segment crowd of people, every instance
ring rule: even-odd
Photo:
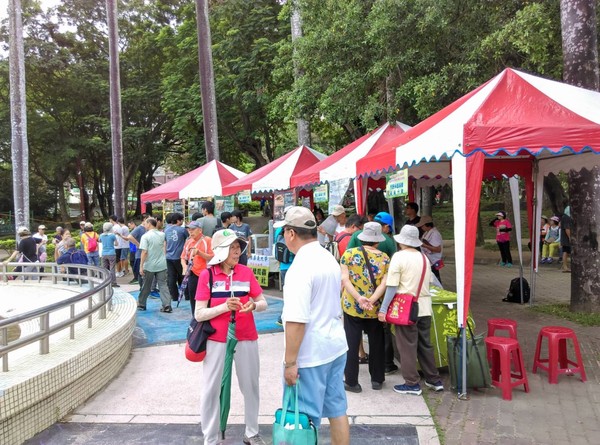
[[[280,262],[284,304],[280,322],[284,328],[285,341],[282,374],[284,385],[293,385],[302,380],[299,408],[318,427],[325,416],[329,419],[332,444],[349,444],[346,392],[363,392],[358,379],[361,363],[367,364],[372,390],[383,390],[386,375],[397,372],[394,349],[398,351],[404,383],[392,387],[396,393],[415,395],[422,394],[420,367],[424,385],[437,392],[444,389],[435,362],[430,336],[432,311],[430,283],[442,287],[440,271],[443,266],[443,239],[431,216],[419,216],[418,204],[410,202],[405,205],[405,223],[397,235],[393,216],[385,211],[367,216],[348,215],[343,205],[334,206],[327,219],[320,209],[292,206],[285,209],[283,221],[275,222],[274,244],[283,244],[290,253]],[[238,209],[215,216],[213,202],[206,202],[186,226],[183,213],[168,213],[165,220],[148,215],[139,223],[112,215],[98,235],[91,223],[82,221],[80,235],[82,251],[78,249],[70,231],[59,229],[51,241],[55,246],[55,261],[73,264],[73,255],[80,252],[87,264],[104,267],[111,272],[113,286],[118,286],[116,279],[133,272],[132,284],[139,284],[138,310],[145,311],[148,296],[155,290],[161,298],[161,312],[172,313],[172,301],[184,298],[190,301],[192,315],[198,322],[210,320],[215,332],[208,338],[202,385],[201,417],[205,445],[218,444],[219,393],[229,323],[234,320],[237,343],[234,360],[245,405],[245,444],[264,444],[258,432],[259,381],[260,369],[257,331],[252,313],[267,310],[267,302],[247,260],[252,251],[250,227]],[[568,207],[563,216],[543,217],[540,244],[543,263],[551,262],[561,248],[565,268],[570,250],[570,213]],[[419,304],[416,324],[390,326],[385,319],[390,303],[397,293],[417,295]],[[20,255],[24,263],[40,262],[48,240],[43,225],[34,236],[25,227],[19,230],[21,241],[9,261]],[[510,242],[511,224],[502,210],[491,223],[496,230],[502,265],[511,267]],[[363,344],[363,332],[368,338],[368,355]]]
[[[551,264],[557,261],[562,264],[561,269],[562,273],[570,273],[571,237],[571,232],[573,221],[570,215],[570,206],[567,206],[561,216],[555,215],[549,217],[542,215],[540,223],[540,234],[539,243],[537,247],[541,255],[540,264]],[[512,229],[512,224],[507,218],[506,211],[499,211],[489,225],[495,228],[496,232],[496,240],[501,256],[498,266],[512,267],[512,258],[510,250],[510,241]]]

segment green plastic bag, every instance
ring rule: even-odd
[[[282,408],[277,410],[275,414],[275,421],[273,425],[272,436],[273,445],[316,445],[318,442],[318,437],[317,430],[306,414],[299,412],[298,404],[299,382],[293,386],[286,386],[285,391]],[[291,397],[295,397],[294,411],[289,411]]]
[[[470,335],[466,342],[466,369],[467,375],[466,384],[467,388],[486,388],[491,386],[491,376],[486,354],[486,348],[483,334],[478,335],[474,335],[469,323],[467,323],[468,330]],[[459,393],[464,392],[462,385],[461,353],[462,343],[461,332],[465,331],[464,329],[459,332],[458,337],[447,336],[448,358],[452,389],[458,389]]]

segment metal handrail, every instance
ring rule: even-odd
[[[0,321],[0,358],[2,358],[2,372],[8,372],[8,353],[38,341],[40,342],[40,354],[49,354],[49,340],[51,335],[70,326],[70,338],[75,339],[75,324],[88,317],[88,328],[92,328],[93,314],[99,311],[99,319],[106,319],[106,308],[112,311],[112,302],[113,290],[111,286],[112,276],[107,269],[92,266],[77,264],[67,264],[59,265],[55,263],[21,263],[0,263],[0,277],[3,282],[8,282],[8,276],[28,278],[37,280],[41,277],[50,277],[53,285],[57,285],[63,278],[80,282],[87,281],[90,285],[90,289],[72,297]],[[8,343],[8,331],[10,327],[38,318],[40,322],[39,331]],[[70,307],[70,313],[69,318],[50,326],[50,313]],[[75,314],[75,304],[88,299],[88,308]],[[35,268],[39,271],[15,272],[7,269],[17,266]],[[72,274],[70,269],[77,269],[77,274]],[[93,297],[97,295],[100,297],[96,303]],[[40,271],[43,267],[45,272]],[[45,271],[50,268],[50,272]],[[62,268],[66,272],[61,272]]]

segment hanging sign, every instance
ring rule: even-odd
[[[386,189],[385,198],[392,198],[406,196],[408,195],[408,169],[404,169],[386,176]]]
[[[237,195],[239,204],[250,203],[251,201],[251,195],[250,190],[246,190],[241,192]]]
[[[315,187],[313,193],[313,198],[314,202],[319,203],[323,203],[328,201],[328,188],[327,184],[326,184]]]

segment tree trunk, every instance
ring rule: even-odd
[[[571,215],[573,219],[572,238],[571,236],[572,250],[571,309],[600,313],[600,262],[598,248],[598,232],[600,220],[600,170],[596,167],[591,171],[569,172],[569,191],[571,202]],[[566,83],[598,91],[600,87],[600,71],[598,61],[596,2],[592,0],[561,0],[561,22],[564,69],[563,76]]]
[[[431,186],[421,188],[421,206],[420,213],[422,217],[426,215],[431,216],[432,214],[433,201],[432,197]]]
[[[211,36],[208,5],[208,0],[196,0],[196,8],[198,43],[199,65],[203,123],[207,162],[214,160],[220,160],[218,137],[217,115],[216,108],[216,100],[211,42]]]
[[[70,220],[70,215],[64,187],[57,187],[58,195],[58,204],[63,225],[63,227],[68,227],[68,223]]]
[[[562,215],[567,202],[568,202],[568,197],[559,179],[552,173],[544,178],[544,190],[548,198],[551,208],[551,214],[546,216],[550,217],[553,215]]]
[[[597,91],[600,89],[600,74],[598,62],[597,26],[596,17],[596,4],[594,0],[560,0],[561,14],[562,46],[563,54],[563,79],[567,83]]]
[[[26,97],[24,50],[21,0],[10,0],[9,13],[9,69],[10,99],[11,134],[11,143],[13,186],[15,229],[21,226],[29,227],[29,215],[30,211],[29,198],[29,154],[27,132],[27,120]]]
[[[598,248],[600,239],[598,230],[600,219],[600,169],[596,166],[590,171],[586,169],[577,172],[572,171],[569,175],[570,179],[569,190],[571,195],[571,211],[573,216],[572,247],[571,311],[600,313],[600,252]],[[576,217],[576,215],[585,215],[585,217]]]
[[[110,96],[111,133],[112,151],[112,174],[114,193],[114,199],[109,201],[114,204],[114,212],[119,216],[125,216],[125,211],[123,160],[122,131],[121,97],[118,40],[118,19],[117,4],[116,0],[106,0],[107,17],[109,46]]]
[[[294,0],[292,5],[291,26],[292,45],[298,38],[302,37],[302,23],[300,9],[298,1]],[[297,117],[298,145],[310,146],[311,141],[310,136],[310,127],[309,122],[301,117]],[[296,81],[303,75],[303,70],[298,65],[296,58],[294,56],[294,75]]]
[[[479,214],[477,228],[476,242],[476,246],[483,246],[485,243],[482,221],[480,213]]]

